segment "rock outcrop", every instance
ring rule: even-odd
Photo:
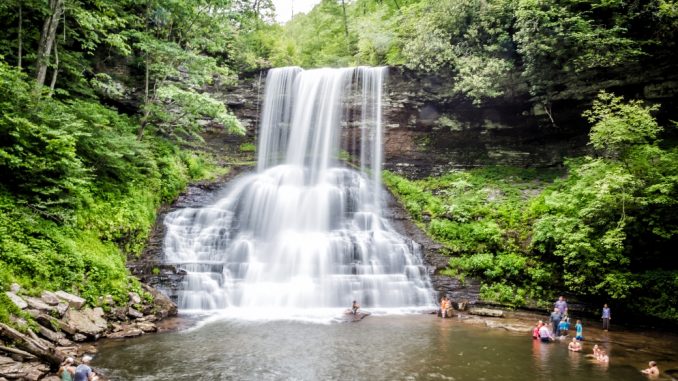
[[[19,285],[12,285],[11,291],[5,292],[12,302],[20,309],[31,315],[37,325],[29,325],[24,319],[12,317],[13,324],[21,330],[0,323],[0,380],[42,380],[68,356],[76,358],[92,349],[77,343],[95,340],[102,337],[119,338],[131,337],[157,331],[156,320],[177,314],[176,306],[165,296],[151,287],[144,285],[144,291],[149,293],[154,301],[149,303],[137,293],[130,293],[128,302],[123,306],[116,306],[112,297],[105,297],[100,300],[110,312],[106,313],[102,307],[86,307],[84,298],[62,291],[52,292],[46,291],[38,298],[22,295]],[[126,312],[134,310],[133,314]]]

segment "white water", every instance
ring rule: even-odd
[[[372,312],[390,313],[427,308],[434,306],[433,293],[416,244],[395,232],[380,214],[383,192],[381,185],[382,137],[381,102],[385,68],[359,68],[346,69],[316,69],[282,68],[269,70],[259,131],[257,172],[234,180],[224,197],[211,206],[198,209],[187,208],[170,213],[165,220],[167,232],[163,246],[167,262],[178,264],[188,272],[179,294],[178,307],[185,311],[217,312],[238,318],[277,319],[323,319],[339,314],[356,300]],[[360,171],[349,168],[339,158],[342,126],[360,120],[359,133],[352,136],[360,145]]]

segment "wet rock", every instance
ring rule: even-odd
[[[41,300],[45,303],[51,306],[55,306],[59,304],[60,300],[59,299],[56,295],[55,293],[48,291],[43,291],[41,295]]]
[[[106,337],[114,339],[126,338],[130,337],[134,337],[142,335],[144,331],[140,329],[135,327],[134,327],[129,326],[125,327],[121,330],[120,331],[107,334]]]
[[[153,299],[153,311],[155,316],[162,319],[171,316],[176,316],[178,311],[176,304],[166,295],[160,291],[147,285],[142,284],[142,286],[146,292],[148,292],[152,295]]]
[[[372,314],[368,312],[359,311],[355,314],[353,314],[350,310],[346,312],[345,312],[343,316],[343,321],[348,322],[358,322],[370,315]]]
[[[497,328],[504,329],[508,331],[516,332],[527,333],[531,332],[533,327],[528,325],[516,323],[512,324],[494,320],[486,320],[485,323],[488,327],[493,328]]]
[[[137,322],[135,325],[136,327],[144,332],[156,332],[157,330],[157,325],[151,322]]]
[[[471,308],[468,312],[469,314],[474,315],[492,317],[502,317],[504,316],[504,312],[503,310],[484,308]]]
[[[0,356],[0,378],[13,379],[17,379],[29,381],[37,381],[49,371],[49,366],[36,361],[22,362],[17,362],[8,357]]]
[[[57,296],[61,299],[67,302],[70,307],[79,310],[84,305],[86,301],[82,298],[78,296],[68,293],[64,291],[58,291],[54,294]]]
[[[77,310],[68,310],[64,318],[66,325],[74,329],[77,333],[84,334],[88,336],[96,337],[106,330],[108,324],[104,317],[104,311],[100,307],[92,309],[87,308],[79,311]]]
[[[129,307],[127,313],[127,315],[133,318],[140,318],[144,316],[143,313],[137,310],[132,307]]]
[[[41,381],[61,381],[61,380],[58,376],[52,375],[53,376],[49,376],[42,379]]]
[[[22,298],[14,293],[17,291],[7,291],[5,293],[10,300],[20,309],[25,309],[28,307],[28,303]]]
[[[83,334],[77,333],[74,335],[73,336],[73,340],[77,342],[82,342],[86,340],[87,340],[87,336]]]

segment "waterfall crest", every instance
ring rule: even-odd
[[[164,251],[167,262],[176,264],[187,272],[177,301],[181,310],[247,311],[251,314],[275,314],[291,310],[302,315],[312,310],[346,308],[356,299],[366,308],[380,309],[429,308],[434,304],[433,293],[416,244],[395,232],[380,213],[384,192],[381,186],[382,138],[381,101],[386,68],[303,69],[291,67],[269,70],[258,138],[257,172],[234,180],[223,198],[209,207],[181,209],[167,215]],[[353,140],[360,151],[359,171],[342,162],[341,141]],[[350,124],[353,134],[342,134],[342,128]]]

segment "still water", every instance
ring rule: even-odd
[[[648,380],[639,371],[650,360],[657,360],[662,371],[677,367],[675,339],[665,341],[660,337],[627,341],[621,340],[597,341],[611,353],[610,365],[600,365],[584,355],[591,352],[592,342],[584,342],[584,353],[569,353],[565,342],[542,344],[533,340],[528,335],[463,323],[456,319],[441,320],[429,315],[407,315],[403,316],[373,316],[356,323],[319,324],[288,321],[251,322],[232,320],[217,321],[184,331],[150,335],[126,341],[104,341],[93,363],[112,380],[420,380]]]

